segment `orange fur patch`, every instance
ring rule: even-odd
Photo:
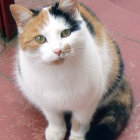
[[[110,52],[111,57],[112,55],[112,62],[113,62],[112,66],[113,64],[111,72],[109,76],[108,85],[109,88],[111,84],[112,86],[113,84],[116,80],[117,77],[119,73],[120,65],[121,61],[120,63],[120,54],[117,53],[116,46],[115,42],[113,41],[109,35],[107,37],[106,35],[106,40],[107,40]]]
[[[71,49],[69,45],[68,45],[64,46],[64,48],[62,50],[63,55],[64,54],[72,52],[71,51]]]
[[[114,100],[115,100],[119,103],[121,103],[125,105],[131,113],[132,101],[133,99],[132,94],[132,90],[129,83],[128,82],[124,76],[124,81],[123,86],[118,92],[116,95],[115,97],[114,95]]]
[[[79,122],[74,118],[72,118],[72,130],[76,132],[77,131],[79,131],[80,127],[80,122]]]
[[[114,116],[112,115],[113,116],[108,116],[103,119],[103,121],[102,119],[100,123],[105,124],[103,123],[108,123],[108,124],[116,121]]]
[[[42,28],[43,30],[44,23],[45,25],[48,20],[49,20],[48,15],[49,14],[45,11],[42,11],[39,15],[35,17],[31,20],[27,24],[24,29],[24,32],[19,35],[19,41],[22,49],[24,50],[26,49],[33,50],[39,47],[41,45],[35,41],[35,37],[41,34],[39,32]]]

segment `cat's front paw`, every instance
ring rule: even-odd
[[[64,140],[65,134],[65,132],[61,131],[59,131],[47,128],[45,133],[46,139],[47,140]]]

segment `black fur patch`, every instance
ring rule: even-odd
[[[112,132],[112,131],[107,125],[103,124],[102,125],[98,125],[92,129],[91,129],[90,133],[87,133],[86,138],[86,140],[114,140],[115,136],[114,137],[114,132]]]
[[[83,19],[86,23],[88,29],[92,36],[93,35],[94,37],[95,34],[93,26],[84,15],[81,14],[81,15]]]
[[[93,122],[91,122],[90,130],[87,133],[85,137],[86,137],[86,140],[113,140],[119,135],[126,125],[130,116],[129,110],[127,108],[124,104],[120,103],[116,102],[118,101],[114,101],[103,107],[98,109],[95,114],[93,118],[94,118]],[[109,121],[111,122],[105,121],[102,123],[101,121],[105,119],[107,117],[111,117],[109,116],[114,117],[114,121]]]
[[[80,30],[80,25],[81,21],[77,20],[74,19],[74,18],[70,13],[62,11],[63,10],[59,9],[59,3],[58,2],[49,10],[50,14],[51,14],[55,16],[55,18],[63,18],[68,25],[70,26],[71,32],[73,32],[79,30]]]
[[[37,10],[31,9],[29,10],[33,12],[33,17],[37,16],[38,14],[39,16],[40,10]]]

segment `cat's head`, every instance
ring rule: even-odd
[[[82,28],[82,19],[78,10],[78,5],[76,0],[61,0],[61,1],[52,6],[41,9],[43,10],[38,11],[30,10],[21,6],[17,5],[11,5],[11,11],[14,18],[18,27],[19,33],[19,41],[21,48],[23,52],[27,52],[31,56],[35,58],[40,60],[40,62],[44,62],[50,64],[62,63],[65,59],[75,56],[78,54],[77,52],[80,48],[84,39],[83,35],[84,33],[81,28]]]

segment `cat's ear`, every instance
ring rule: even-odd
[[[59,6],[59,8],[66,12],[68,12],[75,15],[78,10],[78,5],[77,0],[61,0]]]
[[[13,17],[14,17],[16,23],[19,28],[23,28],[27,23],[33,16],[33,12],[32,12],[28,9],[19,5],[13,4],[11,6],[10,4],[10,9]]]

